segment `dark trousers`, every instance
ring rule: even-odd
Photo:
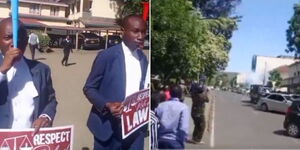
[[[133,136],[130,136],[123,140],[121,138],[118,134],[118,136],[113,135],[109,140],[104,142],[99,140],[95,137],[94,138],[94,150],[143,150],[144,148],[144,140],[145,134],[146,133],[137,131],[140,134],[133,134]]]
[[[206,124],[205,119],[205,115],[203,114],[198,117],[192,117],[194,121],[194,126],[195,124],[194,128],[193,135],[193,140],[197,142],[200,142],[202,139]]]
[[[29,47],[31,52],[32,60],[34,60],[35,54],[35,49],[38,49],[38,45],[37,44],[31,45],[33,44],[29,44]]]
[[[63,66],[64,65],[67,66],[68,64],[68,60],[71,49],[64,49],[63,52],[64,52],[64,56],[61,62]]]
[[[177,140],[164,139],[160,138],[162,139],[158,139],[158,148],[161,149],[184,149],[184,145],[183,142],[175,141]]]

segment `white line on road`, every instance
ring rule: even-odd
[[[213,148],[215,143],[214,130],[215,130],[214,127],[215,113],[215,101],[216,97],[214,97],[214,100],[212,102],[212,114],[211,125],[210,140],[210,147]]]

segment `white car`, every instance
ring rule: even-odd
[[[286,94],[276,93],[270,93],[269,95],[265,97],[261,97],[257,104],[257,105],[261,110],[266,111],[276,111],[286,113],[287,110],[290,105],[291,107],[292,101],[292,100],[290,96]]]

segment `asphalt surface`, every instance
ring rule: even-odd
[[[271,112],[264,112],[256,109],[256,106],[250,103],[249,104],[250,98],[244,95],[229,92],[215,91],[215,115],[214,122],[215,120],[214,137],[214,148],[239,149],[300,149],[300,139],[290,137],[285,134],[285,130],[283,128],[283,123],[285,115],[281,113]]]
[[[93,62],[96,56],[99,51],[87,51],[79,50],[81,51],[74,50],[74,53],[70,53],[69,62],[70,65],[66,67],[61,65],[61,62],[63,55],[62,49],[56,49],[51,53],[41,53],[36,50],[36,59],[50,66],[52,74],[52,78],[53,84],[58,102],[56,117],[54,121],[54,126],[74,125],[75,130],[74,135],[74,140],[73,149],[76,150],[86,149],[84,150],[93,149],[93,137],[91,133],[86,126],[87,118],[91,108],[91,105],[84,95],[82,89],[89,73]],[[145,138],[145,149],[148,149],[149,145],[149,138]],[[28,48],[25,53],[26,58],[31,58],[30,51]],[[147,53],[150,52],[146,50],[145,53],[149,56]]]

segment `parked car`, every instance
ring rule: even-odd
[[[250,88],[250,102],[254,103],[255,104],[257,103],[260,98],[260,97],[264,96],[269,93],[271,92],[271,89],[272,88],[268,87],[262,85],[258,85],[254,84],[256,85],[251,85]]]
[[[108,35],[108,39],[107,48],[111,47],[122,42],[122,40],[120,36],[118,35]],[[104,42],[102,43],[101,44],[100,48],[103,49],[105,48],[106,36],[103,36],[102,39]]]
[[[265,97],[261,97],[258,102],[257,105],[261,110],[266,111],[274,111],[286,113],[289,106],[291,106],[292,102],[292,101],[291,97],[287,94],[275,93],[270,93],[269,95]]]
[[[78,47],[81,49],[99,49],[102,41],[103,42],[104,42],[102,38],[102,37],[99,36],[93,33],[80,33],[78,39]]]
[[[300,95],[298,94],[290,94],[291,97],[293,101],[294,100],[300,99]]]
[[[93,33],[80,33],[78,36],[78,48],[81,49],[86,49],[84,50],[91,49],[100,49],[100,46],[104,44],[102,43],[106,43],[105,42],[102,37],[97,35]],[[60,35],[48,34],[51,40],[50,39],[49,46],[51,47],[55,47],[62,48],[62,46],[61,44],[64,38],[65,40],[66,36],[67,35]],[[73,48],[75,48],[76,42],[76,35],[70,35],[73,44]]]
[[[298,99],[297,101],[293,101],[291,106],[288,108],[283,125],[286,130],[288,135],[294,137],[299,137],[300,135],[300,102]]]

